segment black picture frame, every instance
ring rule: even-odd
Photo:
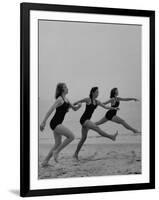
[[[20,32],[21,42],[20,51],[21,49],[20,60],[21,70],[20,75],[21,79],[20,84],[20,100],[21,104],[20,108],[21,112],[20,115],[21,119],[20,126],[20,186],[20,196],[25,197],[33,196],[56,195],[66,194],[89,193],[130,190],[152,189],[155,188],[155,11],[145,10],[119,9],[115,8],[93,7],[89,7],[66,5],[59,5],[27,3],[21,3],[20,8],[20,25],[21,27]],[[148,17],[150,21],[150,31],[149,35],[150,45],[150,56],[149,54],[150,62],[149,64],[150,68],[150,72],[149,76],[150,80],[150,117],[149,115],[150,129],[149,131],[150,135],[150,139],[149,143],[150,147],[150,179],[148,183],[125,184],[119,185],[108,185],[96,186],[84,187],[62,188],[43,189],[31,190],[30,185],[30,127],[30,63],[30,10],[43,11],[50,11],[68,12],[96,14],[106,15],[127,16]]]

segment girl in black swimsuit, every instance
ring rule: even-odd
[[[114,122],[122,125],[129,130],[130,130],[135,133],[139,133],[141,132],[136,129],[135,129],[128,124],[122,119],[115,114],[117,114],[117,110],[114,110],[110,109],[102,119],[95,123],[97,125],[103,124],[104,123],[108,121],[109,120],[113,121]],[[105,105],[109,103],[111,103],[111,106],[114,107],[114,108],[119,106],[121,100],[122,101],[138,101],[138,99],[134,98],[124,98],[118,97],[118,90],[117,88],[113,88],[110,93],[110,100],[107,101],[103,103]]]
[[[47,113],[43,121],[40,126],[40,130],[43,131],[46,124],[46,122],[48,118],[55,109],[56,109],[56,112],[50,122],[50,126],[54,133],[55,143],[55,144],[51,149],[45,159],[42,164],[43,167],[47,166],[49,161],[52,156],[54,156],[55,161],[58,162],[58,156],[59,152],[71,142],[74,140],[74,136],[72,132],[63,125],[62,124],[63,121],[65,116],[69,109],[70,108],[71,108],[76,111],[77,110],[81,107],[81,103],[76,106],[72,105],[66,98],[66,94],[68,93],[68,89],[65,83],[59,83],[56,88],[56,91],[55,96],[56,100]],[[66,138],[62,143],[62,136],[65,136]]]
[[[70,104],[69,103],[65,101],[65,100],[61,95],[62,101],[63,99],[63,104],[60,106],[56,108],[56,112],[55,114],[50,122],[50,126],[53,131],[55,130],[53,129],[55,129],[57,125],[62,124],[63,121],[65,116],[69,109]]]
[[[105,116],[106,119],[111,120],[112,120],[113,117],[117,114],[117,110],[113,110],[111,109],[108,111],[107,112]],[[120,103],[118,99],[115,100],[114,98],[114,105],[112,102],[111,106],[115,108],[118,107],[119,107]]]
[[[101,136],[106,137],[114,141],[115,140],[118,133],[117,131],[114,135],[111,135],[102,130],[94,123],[90,120],[93,113],[97,107],[98,106],[100,106],[106,109],[111,109],[115,110],[118,108],[108,107],[107,107],[99,101],[95,99],[98,97],[98,87],[93,87],[90,92],[90,94],[89,98],[81,99],[83,100],[78,101],[75,103],[73,104],[75,105],[79,103],[86,103],[86,107],[85,111],[80,119],[80,122],[82,126],[82,136],[79,142],[76,150],[73,157],[78,160],[78,155],[81,148],[86,140],[89,128],[95,131],[101,135]]]

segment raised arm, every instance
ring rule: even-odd
[[[97,103],[99,106],[105,108],[103,109],[108,109],[119,110],[119,108],[117,108],[106,106],[102,103],[99,101],[97,101]]]
[[[119,101],[140,101],[138,99],[134,98],[125,98],[117,97]]]
[[[62,104],[62,99],[60,98],[58,98],[55,102],[49,109],[46,114],[40,126],[40,130],[43,131],[44,128],[47,120],[51,114],[56,108]]]

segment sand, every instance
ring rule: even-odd
[[[97,176],[118,175],[141,174],[141,143],[107,143],[89,144],[87,143],[83,146],[79,155],[79,161],[75,161],[72,156],[76,148],[77,144],[73,143],[68,146],[60,153],[59,158],[59,163],[56,163],[52,157],[49,163],[50,165],[44,168],[40,166],[48,152],[52,145],[52,144],[47,142],[41,141],[39,144],[39,169],[38,173],[39,175],[38,179],[66,178],[64,177],[84,177]]]

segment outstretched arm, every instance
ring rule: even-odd
[[[106,109],[111,109],[118,110],[120,108],[117,108],[106,106],[102,103],[99,101],[97,101],[98,105]]]
[[[84,103],[88,102],[88,99],[90,98],[85,98],[83,99],[82,99],[78,101],[77,101],[72,105],[76,105],[80,103]]]
[[[134,98],[125,98],[117,97],[119,101],[140,101],[138,99]]]
[[[102,103],[105,105],[106,105],[113,102],[113,99],[110,99],[105,102]]]
[[[79,103],[75,105],[69,102],[71,108],[75,111],[78,111],[76,110],[80,109],[81,105],[81,103]]]

